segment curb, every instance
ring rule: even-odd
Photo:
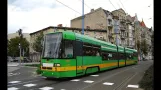
[[[33,68],[37,69],[37,67],[27,66],[20,66],[23,67]]]

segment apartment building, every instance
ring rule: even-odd
[[[128,29],[127,33],[128,31],[127,43],[127,47],[131,48],[135,48],[135,36],[134,23],[132,18],[129,14],[127,17],[126,15],[127,21],[126,20],[127,24],[127,31]]]
[[[121,37],[120,44],[121,46],[125,46],[126,48],[127,44],[127,32],[128,34],[127,30],[126,19],[126,15],[125,11],[121,8],[113,11],[112,10],[112,14],[115,16],[118,16],[119,17],[120,25],[119,23],[120,29],[120,39]]]
[[[95,9],[97,10],[92,9],[90,13],[85,14],[84,19],[84,28],[97,29],[102,29],[107,31],[103,33],[106,33],[106,37],[102,37],[108,42],[114,43],[115,45],[114,30],[114,26],[113,28],[114,23],[113,18],[113,14],[107,10],[101,8]],[[71,27],[74,28],[82,28],[82,16],[75,18],[71,20]]]

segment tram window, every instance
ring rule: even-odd
[[[104,52],[102,52],[102,59],[105,60],[109,60],[108,57],[108,53]]]
[[[100,56],[100,50],[99,46],[95,46],[91,44],[85,43],[84,42],[83,49],[83,55],[86,56]]]
[[[119,53],[118,57],[121,61],[121,59],[125,59],[125,55],[123,53]]]
[[[66,40],[64,44],[64,49],[63,58],[73,58],[73,42],[68,40]]]
[[[115,52],[102,52],[102,59],[105,60],[117,60],[117,53]]]

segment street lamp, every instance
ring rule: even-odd
[[[19,29],[18,32],[20,39],[19,46],[20,52],[20,56],[19,65],[21,65],[21,41],[23,37],[22,30],[23,29]]]
[[[21,63],[21,44],[19,43],[20,54],[19,65],[20,67]]]

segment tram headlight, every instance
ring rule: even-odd
[[[56,62],[55,67],[60,67],[60,65],[61,64],[57,63]]]

